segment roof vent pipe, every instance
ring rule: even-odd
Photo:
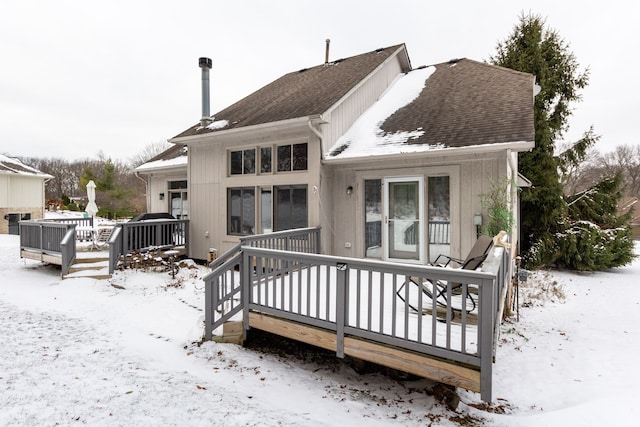
[[[210,113],[210,94],[209,75],[209,71],[212,67],[212,61],[210,58],[202,57],[199,60],[199,66],[202,70],[202,109],[201,126],[204,127],[208,126],[212,121]]]
[[[325,64],[328,64],[329,62],[329,53],[330,39],[327,38],[326,41],[325,59]]]

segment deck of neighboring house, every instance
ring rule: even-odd
[[[152,220],[122,223],[111,227],[94,227],[93,218],[75,218],[60,220],[20,221],[20,257],[36,260],[61,266],[62,278],[90,277],[99,279],[111,277],[119,262],[126,262],[128,256],[135,252],[154,252],[161,257],[184,255],[188,246],[188,220]]]

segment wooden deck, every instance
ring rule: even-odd
[[[61,266],[63,276],[67,275],[77,261],[83,259],[80,254],[84,251],[93,252],[102,250],[108,251],[107,274],[111,275],[121,259],[134,251],[157,251],[159,257],[169,257],[167,250],[179,250],[178,256],[188,253],[188,220],[156,220],[122,223],[106,232],[95,233],[96,228],[84,226],[85,218],[61,221],[46,220],[20,221],[20,257],[31,259]]]
[[[34,260],[56,265],[62,265],[62,258],[61,254],[57,253],[45,253],[22,249],[20,252],[20,257],[23,258]]]
[[[250,328],[258,329],[335,352],[337,357],[349,356],[392,368],[479,393],[485,402],[492,401],[491,380],[496,338],[505,286],[508,282],[510,264],[508,254],[502,247],[491,250],[480,271],[390,263],[378,261],[320,255],[312,251],[298,252],[245,245],[239,246],[211,264],[212,271],[205,279],[205,339],[214,339],[214,335],[228,332],[227,322],[241,320],[241,326],[228,324],[236,337],[242,338]],[[414,283],[439,283],[440,293],[424,292]],[[269,238],[290,238],[288,234],[273,233]],[[472,308],[462,302],[473,296]],[[296,235],[299,240],[306,230],[298,230]],[[292,246],[280,242],[281,247]]]
[[[356,337],[344,336],[344,354],[356,358],[419,376],[459,387],[480,393],[480,371],[476,368],[438,358]],[[338,348],[337,343],[337,334],[323,329],[268,315],[254,312],[249,312],[249,327],[254,328],[335,352]]]

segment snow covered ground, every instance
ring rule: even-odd
[[[504,323],[494,371],[494,401],[491,406],[483,405],[477,393],[459,391],[462,401],[454,413],[423,391],[431,385],[427,380],[404,380],[373,373],[361,375],[337,359],[272,351],[259,351],[228,344],[198,343],[202,335],[204,267],[182,268],[174,280],[167,272],[123,271],[108,280],[80,279],[60,280],[59,268],[19,258],[18,236],[0,236],[0,425],[267,425],[482,425],[509,426],[626,425],[638,419],[640,371],[635,364],[640,347],[640,263],[605,273],[582,275],[565,272],[536,272],[521,292],[520,321]]]

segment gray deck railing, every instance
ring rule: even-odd
[[[306,253],[319,253],[320,249],[320,228],[314,227],[286,230],[265,234],[242,237],[237,245],[236,245],[209,264],[210,268],[215,269],[222,265],[239,252],[242,246],[246,246],[264,248]]]
[[[135,221],[118,224],[114,229],[109,241],[110,258],[109,267],[110,273],[114,272],[119,260],[134,251],[144,251],[159,248],[172,248],[178,246],[184,246],[188,251],[189,237],[189,220],[153,219],[155,220]]]
[[[118,226],[114,228],[108,242],[109,248],[109,274],[113,274],[117,266],[117,265],[123,254],[122,233],[122,228]]]
[[[205,278],[205,338],[210,339],[214,330],[242,310],[246,329],[248,329],[248,311],[256,311],[335,332],[337,337],[337,356],[343,356],[344,335],[358,337],[475,367],[480,373],[480,391],[482,400],[491,401],[491,388],[494,336],[499,320],[497,316],[500,297],[508,276],[508,256],[502,248],[493,248],[487,260],[487,271],[482,272],[413,265],[399,264],[250,247],[246,246],[227,263],[237,265],[241,273],[236,275],[232,269],[220,267]],[[419,290],[418,283],[437,283],[446,283],[444,293],[447,297],[444,308],[442,302]],[[464,309],[455,311],[453,305],[456,298],[464,302],[469,295],[476,295],[476,307],[471,314]],[[453,283],[461,284],[459,296],[453,290]],[[411,307],[419,307],[419,312]]]
[[[428,223],[429,232],[428,234],[429,240],[429,244],[446,245],[450,244],[450,221],[436,221],[430,220]]]
[[[239,281],[233,271],[243,271],[243,255],[240,249],[245,246],[250,247],[278,249],[317,254],[320,250],[320,228],[311,227],[299,229],[287,230],[266,234],[242,237],[238,244],[210,263],[211,273],[204,277],[205,287],[205,334],[210,340],[213,330],[239,312],[241,308],[239,294],[240,290]],[[217,317],[216,313],[222,315]]]
[[[76,240],[91,241],[93,237],[91,229],[94,224],[94,217],[76,217],[74,218],[60,218],[46,219],[49,221],[59,223],[71,224],[75,224],[79,227],[85,228],[84,230],[76,229]]]
[[[20,235],[20,247],[21,251],[27,251],[33,253],[39,254],[41,260],[45,260],[45,256],[60,257],[61,263],[62,275],[67,274],[69,268],[74,262],[76,258],[76,224],[61,223],[46,221],[20,221],[19,225]]]

